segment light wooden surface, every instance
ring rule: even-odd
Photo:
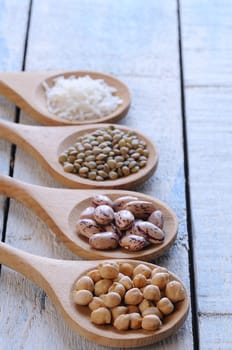
[[[230,330],[232,323],[232,309],[230,301],[232,293],[231,280],[232,263],[231,256],[231,234],[230,229],[232,222],[231,208],[232,202],[232,125],[231,113],[232,107],[231,101],[232,87],[231,73],[232,69],[231,28],[232,2],[228,1],[194,1],[181,1],[182,17],[183,49],[188,138],[189,160],[190,169],[189,178],[191,193],[191,201],[197,288],[199,331],[201,348],[209,350],[214,349],[231,350],[232,337]]]
[[[232,322],[231,303],[231,259],[230,236],[231,213],[231,127],[231,21],[232,5],[230,1],[171,0],[157,1],[148,0],[144,2],[131,0],[108,1],[98,0],[77,1],[33,0],[31,14],[29,18],[29,1],[0,1],[0,47],[3,53],[0,59],[0,71],[19,71],[24,67],[26,71],[65,70],[91,70],[111,74],[124,82],[131,90],[132,102],[128,115],[119,123],[134,128],[149,136],[156,142],[160,156],[157,171],[146,183],[138,186],[135,190],[156,197],[170,205],[177,214],[179,222],[178,236],[174,245],[163,257],[156,259],[155,263],[165,266],[179,276],[189,291],[193,307],[185,323],[177,333],[166,340],[157,344],[155,349],[175,349],[230,350],[232,339],[229,331]],[[0,349],[9,350],[58,350],[88,349],[95,350],[109,349],[86,340],[71,330],[62,319],[49,298],[41,289],[18,274],[2,266],[1,273],[0,306]],[[5,206],[5,198],[1,196],[0,216],[4,240],[10,245],[32,253],[53,258],[71,259],[76,260],[80,259],[64,247],[53,233],[47,234],[49,229],[32,211],[11,199],[8,213]],[[1,173],[13,173],[14,178],[33,184],[55,187],[61,187],[34,159],[19,148],[12,152],[15,161],[10,160],[11,144],[0,139]],[[0,102],[1,119],[14,120],[15,113],[13,105],[1,97]],[[20,123],[34,125],[38,124],[27,114],[20,112]],[[28,25],[28,40],[25,46],[26,29]],[[154,349],[153,345],[141,349]],[[187,134],[187,139],[183,139],[183,132]]]

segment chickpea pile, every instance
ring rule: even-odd
[[[74,173],[83,178],[96,181],[113,180],[136,173],[147,164],[148,154],[146,143],[138,138],[134,132],[126,132],[112,126],[105,128],[101,128],[79,137],[74,145],[70,147],[59,155],[59,161],[63,166],[65,172]]]
[[[153,203],[146,201],[139,200],[137,197],[131,196],[126,196],[120,197],[113,201],[108,196],[102,195],[97,195],[91,198],[91,206],[86,208],[80,215],[80,217],[77,223],[77,233],[87,238],[91,247],[95,249],[102,250],[114,249],[120,246],[125,249],[132,252],[141,250],[151,244],[159,244],[163,242],[165,237],[163,229],[164,220],[162,211],[156,209]]]
[[[178,281],[172,279],[167,269],[160,267],[151,268],[147,265],[139,263],[136,266],[130,263],[124,262],[120,263],[112,262],[99,263],[96,269],[90,271],[76,281],[72,295],[75,304],[84,306],[88,306],[91,312],[90,318],[93,323],[99,325],[113,325],[117,330],[140,329],[144,329],[150,331],[154,331],[160,328],[165,317],[175,311],[175,304],[185,299],[185,290],[182,284]]]

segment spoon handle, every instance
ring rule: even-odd
[[[33,195],[29,194],[29,190],[34,185],[28,185],[9,176],[4,175],[0,174],[0,193],[11,198],[13,198],[25,204],[25,200],[26,201]]]
[[[36,117],[38,114],[41,118],[41,114],[37,105],[36,107],[36,89],[47,76],[47,72],[43,72],[35,74],[34,72],[4,72],[0,74],[0,94],[2,95],[19,107],[21,108],[27,113]]]
[[[5,265],[14,270],[22,274],[33,282],[43,287],[40,282],[42,277],[41,272],[43,269],[43,265],[47,266],[46,258],[42,258],[38,256],[27,253],[15,248],[11,247],[4,243],[0,241],[0,263]]]
[[[87,269],[92,268],[98,264],[98,261],[83,261],[61,260],[38,256],[33,254],[28,253],[16,248],[10,246],[0,241],[0,264],[3,264],[20,273],[43,289],[47,293],[51,295],[52,290],[57,290],[57,294],[65,288],[70,288],[70,284],[74,283],[79,274],[83,273]]]
[[[30,140],[34,141],[33,140],[37,130],[38,131],[36,127],[32,127],[28,125],[23,125],[16,123],[9,122],[2,120],[0,120],[0,137],[1,137],[23,148],[30,144]]]

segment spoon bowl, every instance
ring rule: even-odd
[[[130,94],[128,88],[124,83],[112,76],[96,72],[86,71],[54,72],[22,72],[0,73],[0,94],[8,99],[26,112],[40,122],[47,125],[67,125],[74,124],[78,125],[94,123],[103,123],[116,122],[126,115],[130,106]],[[118,91],[114,94],[123,100],[122,104],[119,105],[115,111],[104,117],[81,121],[77,120],[72,121],[51,113],[48,111],[44,86],[43,85],[45,82],[50,88],[53,84],[53,80],[62,75],[65,79],[72,76],[78,77],[82,77],[87,75],[94,79],[103,79],[107,85],[114,87]]]
[[[157,199],[147,195],[138,192],[118,190],[83,190],[61,189],[51,188],[27,184],[4,175],[0,175],[0,193],[17,200],[31,209],[43,220],[67,247],[76,254],[86,259],[109,259],[113,258],[118,259],[132,259],[151,260],[164,254],[172,245],[177,235],[178,225],[177,219],[175,214],[169,206]],[[134,196],[141,200],[149,201],[154,204],[155,208],[162,211],[164,216],[164,226],[165,238],[163,243],[149,246],[141,251],[133,252],[129,252],[121,248],[113,250],[96,250],[90,247],[87,239],[77,234],[76,229],[76,224],[81,212],[91,204],[91,198],[98,194],[103,194],[108,196],[113,200],[122,196]]]
[[[81,263],[76,261],[58,260],[42,257],[23,252],[17,249],[10,247],[4,243],[0,243],[0,263],[4,264],[22,274],[41,287],[49,296],[60,312],[63,317],[76,332],[94,342],[103,345],[113,347],[134,348],[158,342],[176,332],[186,319],[189,308],[189,299],[187,296],[187,290],[185,289],[186,296],[184,300],[176,304],[175,311],[165,319],[160,329],[156,331],[133,330],[125,331],[119,331],[109,325],[105,326],[96,326],[90,321],[88,308],[75,305],[72,299],[72,292],[75,282],[81,275],[85,274],[90,270],[97,267],[99,261],[82,261]],[[145,264],[152,268],[158,267],[157,265],[131,260],[122,260],[135,266],[140,263]],[[182,283],[177,276],[170,272],[170,280],[176,280]]]
[[[158,153],[155,145],[148,137],[137,131],[121,125],[117,125],[117,128],[125,132],[133,131],[140,139],[146,143],[149,154],[148,160],[146,166],[142,168],[136,173],[123,177],[114,180],[96,181],[80,177],[79,175],[65,172],[62,165],[59,163],[58,158],[59,154],[75,143],[76,138],[84,134],[90,133],[99,128],[100,126],[105,128],[113,125],[111,124],[96,124],[77,126],[52,127],[23,125],[0,120],[0,137],[2,137],[21,147],[30,154],[58,181],[67,187],[76,188],[121,188],[130,189],[147,180],[152,175],[156,168],[158,163]]]

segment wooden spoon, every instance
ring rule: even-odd
[[[90,270],[97,267],[99,261],[82,261],[81,263],[77,261],[57,260],[38,256],[23,252],[17,249],[10,247],[4,243],[0,243],[0,263],[1,263],[19,272],[38,285],[46,292],[60,311],[63,317],[79,334],[96,343],[112,347],[130,347],[132,348],[147,345],[161,340],[173,334],[183,323],[187,316],[189,308],[189,298],[187,297],[182,301],[176,304],[176,308],[174,312],[165,319],[160,329],[154,332],[141,330],[118,331],[111,326],[96,326],[91,322],[89,317],[90,313],[87,307],[75,305],[72,300],[72,292],[75,282],[81,275],[85,274]],[[135,266],[142,261],[124,260],[125,262],[129,262]],[[170,273],[170,279],[181,281],[174,274]],[[157,267],[156,265],[144,263],[153,268]]]
[[[22,72],[0,73],[0,94],[4,96],[40,122],[47,125],[65,125],[76,124],[80,125],[82,124],[115,122],[125,116],[129,109],[130,105],[130,94],[126,85],[119,80],[109,75],[95,72],[84,71],[66,72],[53,72]],[[96,118],[91,120],[79,121],[71,121],[60,117],[49,112],[46,105],[46,100],[45,91],[43,85],[44,81],[50,88],[53,84],[53,80],[59,76],[63,76],[67,78],[71,76],[80,77],[86,76],[87,74],[93,79],[102,79],[109,85],[117,89],[116,95],[122,99],[123,103],[113,112],[109,115],[103,118]]]
[[[149,155],[147,165],[136,173],[115,180],[95,181],[84,178],[72,173],[68,173],[63,170],[63,166],[59,163],[58,158],[59,154],[74,144],[79,136],[92,132],[100,127],[108,127],[113,124],[99,124],[76,126],[53,127],[37,126],[33,126],[17,124],[0,120],[0,137],[2,137],[21,147],[33,156],[56,180],[61,182],[65,186],[73,188],[124,188],[128,189],[132,188],[148,179],[152,175],[156,168],[158,161],[158,156],[156,148],[154,144],[149,138],[137,131],[117,124],[117,128],[126,132],[133,131],[137,134],[140,139],[146,142]]]
[[[31,185],[21,182],[7,176],[0,175],[0,193],[17,200],[33,210],[57,235],[64,244],[77,255],[87,259],[100,259],[121,258],[125,259],[130,258],[135,259],[150,260],[158,257],[164,254],[171,246],[176,238],[178,226],[176,215],[166,204],[150,196],[137,192],[117,190],[82,190],[60,189]],[[76,233],[76,223],[79,218],[81,212],[87,207],[91,205],[91,201],[92,195],[103,194],[107,195],[113,200],[119,197],[124,196],[131,195],[143,200],[152,202],[156,208],[162,211],[164,215],[164,223],[165,239],[162,244],[152,245],[143,250],[136,252],[129,252],[121,248],[114,250],[110,250],[104,251],[92,249],[89,245],[88,240]]]

